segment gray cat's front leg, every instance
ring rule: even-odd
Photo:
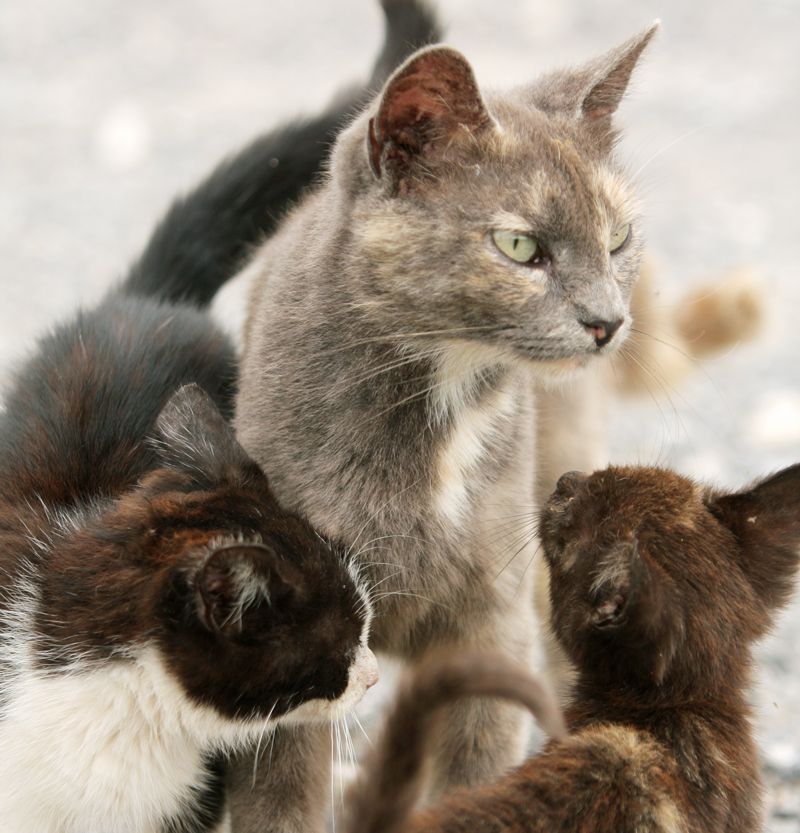
[[[500,701],[475,698],[460,701],[449,708],[431,744],[434,750],[434,767],[428,795],[428,802],[435,802],[450,789],[462,786],[475,786],[492,781],[501,773],[520,763],[524,758],[530,733],[530,716],[520,708]]]
[[[488,782],[522,761],[527,753],[532,718],[524,709],[501,700],[482,698],[466,698],[452,704],[439,722],[436,733],[429,746],[433,753],[433,764],[427,799],[433,803],[451,789],[462,785],[471,786]],[[509,582],[507,598],[496,619],[477,627],[460,642],[447,648],[455,652],[467,651],[502,652],[526,667],[530,667],[537,635],[530,598],[531,589],[528,581],[524,576],[521,582]]]
[[[273,738],[261,745],[256,766],[255,752],[238,756],[231,764],[228,794],[231,816],[231,833],[323,833],[328,805],[327,799],[330,781],[330,728],[326,725],[303,725],[294,727],[280,727]]]

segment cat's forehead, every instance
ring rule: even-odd
[[[623,467],[612,467],[592,474],[587,480],[584,499],[605,504],[622,514],[626,513],[656,517],[679,515],[681,510],[697,507],[702,503],[702,491],[692,480],[669,470],[652,467],[641,468]]]
[[[639,205],[632,184],[613,158],[597,154],[592,144],[572,119],[556,114],[547,114],[533,107],[510,101],[505,97],[500,96],[489,100],[495,121],[494,130],[487,136],[482,148],[483,163],[494,173],[500,187],[504,189],[503,200],[508,209],[516,210],[525,220],[538,219],[568,218],[571,207],[582,216],[575,218],[578,225],[593,225],[597,220],[630,221],[639,213]],[[574,229],[563,229],[571,234]]]
[[[704,509],[702,488],[689,479],[670,471],[656,468],[620,468],[612,467],[592,474],[576,484],[565,489],[561,484],[549,501],[546,515],[562,533],[583,538],[613,538],[646,530],[652,533],[671,530],[679,526],[689,529],[696,527]]]

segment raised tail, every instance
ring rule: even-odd
[[[553,693],[518,665],[496,654],[463,654],[454,657],[439,655],[430,658],[401,689],[389,717],[383,736],[364,766],[362,779],[352,792],[347,814],[346,833],[400,833],[419,798],[428,742],[441,708],[452,701],[469,696],[496,697],[516,702],[530,711],[544,731],[554,738],[566,736],[564,719]]]
[[[174,202],[154,231],[142,255],[132,266],[121,288],[122,293],[206,306],[224,283],[234,275],[251,250],[273,231],[278,221],[318,175],[338,130],[384,81],[393,68],[418,47],[441,37],[435,16],[422,0],[382,0],[386,27],[384,43],[367,84],[337,98],[329,108],[316,117],[296,120],[264,135],[221,164],[194,190]]]

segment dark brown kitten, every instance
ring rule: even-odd
[[[348,833],[530,833],[534,831],[616,833],[750,833],[761,828],[761,784],[746,695],[752,662],[750,646],[770,628],[776,610],[789,600],[800,561],[800,466],[791,467],[739,493],[725,494],[702,487],[673,472],[652,468],[611,468],[588,476],[573,472],[563,476],[541,515],[541,536],[549,569],[553,632],[578,669],[578,679],[566,717],[571,736],[550,742],[543,751],[491,786],[455,792],[441,805],[410,815],[417,796],[418,761],[414,741],[420,718],[444,699],[427,678],[419,681],[401,703],[378,754],[378,776],[392,783],[378,798],[368,784],[357,796]],[[480,691],[480,679],[463,683],[462,693]]]

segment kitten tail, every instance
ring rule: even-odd
[[[400,833],[421,792],[427,747],[441,708],[453,701],[468,696],[496,697],[516,702],[530,711],[546,733],[557,739],[567,735],[564,719],[553,693],[518,665],[496,654],[467,654],[455,656],[435,655],[426,661],[401,688],[387,722],[383,737],[363,768],[364,775],[353,790],[345,827],[346,833]]]

